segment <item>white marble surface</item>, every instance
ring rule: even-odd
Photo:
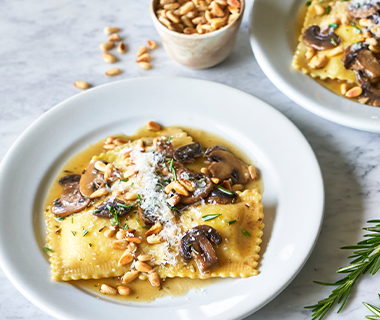
[[[220,65],[209,70],[195,71],[183,67],[170,59],[161,47],[153,52],[153,70],[140,70],[134,61],[136,50],[148,39],[160,40],[149,17],[148,0],[140,1],[60,0],[52,1],[0,0],[0,142],[0,161],[22,131],[42,114],[58,103],[76,94],[79,90],[72,85],[73,81],[84,80],[95,86],[121,79],[159,75],[174,75],[206,79],[226,84],[257,96],[282,112],[297,125],[309,141],[317,156],[324,177],[326,194],[326,211],[322,231],[314,252],[298,276],[278,297],[248,319],[310,319],[310,313],[302,307],[313,303],[329,294],[330,289],[313,284],[312,280],[335,281],[340,277],[334,271],[347,263],[347,253],[338,247],[356,243],[361,237],[361,228],[368,219],[379,218],[380,192],[379,178],[380,170],[380,138],[378,134],[362,132],[340,126],[317,117],[298,106],[277,90],[263,74],[254,58],[249,44],[248,27],[248,9],[238,36],[237,43],[230,57]],[[0,319],[26,319],[39,320],[52,318],[36,307],[19,293],[0,270]],[[104,63],[98,45],[106,39],[101,29],[107,24],[122,27],[121,35],[129,47],[129,52],[121,57],[116,66],[124,70],[122,75],[109,79],[103,74],[110,66]],[[347,305],[340,315],[330,312],[327,319],[363,319],[369,312],[360,302],[365,301],[380,305],[377,298],[378,286],[374,277],[366,276],[354,288]],[[252,0],[248,0],[246,8],[250,9]]]

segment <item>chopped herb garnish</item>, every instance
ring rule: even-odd
[[[63,217],[56,216],[54,217],[57,221],[61,222],[65,220],[65,218]]]
[[[71,221],[73,225],[74,220],[72,216]]]
[[[92,243],[89,243],[89,247],[92,247]]]
[[[129,227],[127,223],[125,223],[123,227],[124,230],[129,229]]]
[[[194,253],[198,254],[200,253],[193,248],[195,247],[191,247],[191,249]]]
[[[226,220],[228,224],[229,225],[235,224],[234,223],[238,220],[234,220],[230,221]]]
[[[212,220],[220,216],[222,214],[207,214],[209,215],[202,216],[203,221],[207,221]]]
[[[83,228],[83,237],[87,235],[88,231]]]
[[[230,195],[234,195],[234,193],[224,188],[219,185],[214,185],[216,188],[225,193]]]
[[[76,231],[71,231],[71,233],[75,236],[76,235]]]
[[[245,230],[243,229],[241,230],[244,235],[244,236],[248,237],[252,236]]]
[[[145,229],[149,229],[149,227],[147,226],[141,226],[141,228]]]
[[[53,253],[55,252],[51,249],[46,247],[42,248],[46,251]]]
[[[171,141],[172,137],[170,135],[167,139],[167,143],[171,143]]]
[[[140,225],[139,219],[136,218],[137,223]]]
[[[356,25],[355,22],[351,22],[351,26],[355,26]]]
[[[132,187],[134,184],[134,182],[132,182],[131,185]]]
[[[362,33],[362,30],[356,26],[353,27],[357,30],[357,33]]]
[[[329,24],[329,28],[330,27],[334,30],[338,28],[338,24],[334,24],[336,23],[332,24]]]
[[[193,245],[191,243],[186,245],[189,246],[189,247]]]
[[[326,8],[326,15],[328,15],[329,14],[331,10],[331,6],[329,4]]]
[[[117,203],[117,206],[127,208],[133,207],[133,205],[126,205],[121,203]]]
[[[96,210],[92,212],[95,213],[101,212],[101,210],[99,209]]]
[[[326,2],[327,1],[320,1],[319,4],[322,4]]]
[[[143,201],[143,200],[140,194],[137,194],[138,198],[141,204]]]
[[[335,40],[335,39],[332,38],[331,41],[331,43],[335,45],[336,47],[337,45],[337,44]]]
[[[311,1],[307,1],[306,4],[306,6],[310,6],[312,2]]]
[[[126,182],[130,179],[128,178],[124,178],[126,179],[122,179],[121,182]]]
[[[171,208],[170,206],[170,210],[174,212],[177,212],[178,211],[176,207],[175,206],[172,206]]]
[[[361,4],[360,6],[360,3],[357,3],[357,8],[360,8]]]

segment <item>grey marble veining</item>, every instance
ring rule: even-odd
[[[249,44],[248,25],[248,14],[253,0],[247,1],[247,11],[234,49],[229,58],[217,67],[201,71],[190,70],[171,60],[161,47],[153,52],[152,70],[141,70],[134,61],[136,51],[147,39],[160,40],[150,19],[147,0],[141,1],[60,0],[52,1],[0,0],[0,160],[24,129],[52,106],[80,92],[71,84],[77,80],[85,80],[95,86],[121,79],[159,75],[174,75],[205,79],[223,83],[257,96],[282,112],[297,125],[311,145],[321,166],[326,192],[326,213],[320,237],[310,258],[294,281],[275,299],[248,319],[310,319],[310,313],[302,307],[313,303],[329,294],[330,288],[314,285],[311,280],[334,281],[340,277],[334,271],[347,263],[347,253],[338,247],[356,243],[361,237],[361,228],[368,219],[379,218],[380,166],[380,135],[358,131],[340,126],[317,117],[298,106],[277,90],[265,76],[255,60]],[[32,304],[20,294],[0,269],[0,319],[26,319],[39,320],[52,318]],[[330,312],[328,319],[363,319],[368,312],[361,301],[378,304],[378,285],[374,277],[365,276],[354,289],[347,305],[340,315]],[[106,39],[102,31],[107,24],[122,27],[121,35],[130,49],[114,66],[123,70],[123,75],[108,79],[103,73],[111,67],[104,63],[98,45]]]

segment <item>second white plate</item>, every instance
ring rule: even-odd
[[[2,208],[0,219],[0,263],[5,273],[22,294],[39,307],[58,319],[107,319],[110,315],[125,314],[132,319],[240,319],[261,308],[285,288],[301,269],[311,252],[318,236],[323,216],[324,195],[321,173],[313,151],[298,129],[284,116],[273,108],[253,96],[220,84],[187,78],[160,77],[126,80],[95,88],[65,101],[48,111],[25,131],[8,152],[0,166],[0,201]],[[240,147],[261,169],[265,189],[263,197],[265,225],[258,276],[244,279],[224,279],[206,288],[203,293],[191,291],[185,297],[163,298],[148,304],[124,303],[84,292],[65,282],[50,281],[50,267],[43,249],[45,241],[45,226],[43,220],[43,205],[49,186],[62,166],[70,157],[90,144],[110,135],[121,132],[132,134],[136,129],[145,125],[150,120],[154,120],[166,126],[173,125],[197,127],[219,135]]]

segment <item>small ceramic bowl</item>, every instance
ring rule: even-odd
[[[165,27],[158,19],[156,15],[155,10],[159,0],[151,0],[150,13],[156,29],[160,36],[164,47],[169,56],[178,62],[192,69],[205,69],[216,65],[225,60],[234,47],[238,31],[243,17],[245,6],[245,0],[240,0],[241,4],[239,17],[230,24],[216,31],[205,34],[185,34],[172,31]]]

